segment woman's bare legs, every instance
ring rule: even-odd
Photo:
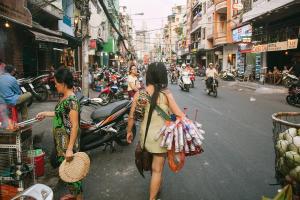
[[[161,186],[162,178],[162,174],[165,161],[165,157],[162,153],[162,155],[155,155],[154,153],[153,157],[152,168],[152,173],[150,185],[150,200],[155,200],[158,192]]]

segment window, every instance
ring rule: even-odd
[[[206,12],[206,3],[205,1],[202,5],[203,14],[207,13]]]
[[[205,39],[206,35],[206,28],[202,28],[202,39]]]

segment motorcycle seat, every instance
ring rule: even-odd
[[[104,107],[98,108],[97,110],[93,111],[91,115],[91,119],[95,122],[99,122],[112,114],[120,110],[126,106],[130,102],[127,100],[123,100],[121,101],[115,102],[108,105]]]

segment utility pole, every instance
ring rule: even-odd
[[[82,24],[81,22],[82,28],[81,26],[82,30],[82,87],[83,95],[85,96],[89,96],[89,65],[88,58],[89,42],[90,38],[89,33],[89,24],[90,15],[89,4],[89,0],[83,0],[81,5],[81,10]]]

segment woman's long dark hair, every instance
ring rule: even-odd
[[[148,119],[149,123],[152,116],[153,111],[157,104],[157,100],[160,92],[168,87],[168,79],[166,67],[163,62],[154,62],[156,63],[151,63],[148,67],[146,74],[146,85],[152,85],[154,86],[154,90],[153,94],[151,98],[150,107],[148,115]]]

